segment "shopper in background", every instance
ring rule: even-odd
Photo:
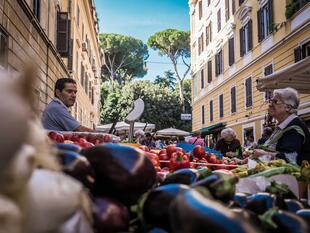
[[[54,93],[55,97],[47,106],[43,113],[42,120],[43,125],[45,129],[51,130],[62,131],[85,131],[92,132],[93,130],[87,127],[81,125],[77,120],[73,118],[68,109],[74,105],[76,101],[77,87],[76,81],[70,78],[61,78],[56,81],[55,86]]]
[[[154,148],[156,147],[155,142],[151,134],[149,133],[145,133],[145,136],[143,141],[142,139],[141,145],[144,145],[149,147],[150,148]]]
[[[231,157],[238,157],[242,155],[242,150],[240,142],[237,138],[236,140],[236,135],[235,131],[231,128],[226,128],[221,131],[221,138],[217,143],[215,147],[216,150],[221,152],[224,156]]]
[[[262,145],[268,140],[271,135],[273,131],[271,127],[267,127],[265,128],[264,128],[262,136],[258,141],[257,143],[258,145]]]
[[[194,137],[193,137],[189,139],[188,143],[191,144],[196,145],[205,146],[205,142],[203,138],[201,138],[201,133],[196,134]]]
[[[298,92],[292,88],[287,88],[283,89],[278,89],[274,91],[274,97],[269,102],[268,113],[278,121],[278,125],[268,140],[263,145],[264,149],[255,149],[253,153],[256,157],[267,155],[273,158],[283,159],[290,162],[301,164],[302,160],[306,160],[310,161],[310,133],[306,126],[297,115],[297,112],[299,104],[299,99]]]
[[[145,134],[143,130],[139,129],[140,130],[135,131],[134,135],[136,139],[136,143],[141,144],[144,139]]]

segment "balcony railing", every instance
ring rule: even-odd
[[[308,3],[310,2],[310,0],[293,0],[290,4],[286,5],[286,10],[285,14],[287,19],[289,19],[304,6]]]

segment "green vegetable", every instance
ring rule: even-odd
[[[285,164],[282,166],[286,168],[286,172],[290,174],[296,172],[300,172],[301,170],[299,166],[295,164],[289,163]]]
[[[284,167],[274,167],[276,168],[272,168],[258,173],[251,176],[252,177],[256,177],[260,176],[269,177],[276,175],[283,174],[285,174],[286,170],[286,168]]]

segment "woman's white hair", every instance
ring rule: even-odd
[[[221,138],[233,137],[234,139],[236,136],[236,132],[231,128],[226,128],[222,130],[221,133]]]
[[[277,89],[273,91],[274,96],[277,95],[278,95],[283,103],[290,107],[289,113],[297,113],[297,111],[299,104],[299,96],[298,91],[290,87],[287,88],[281,89]]]

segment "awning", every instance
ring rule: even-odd
[[[216,124],[212,125],[211,125],[207,127],[202,128],[200,131],[201,134],[205,135],[213,133],[213,132],[221,130],[222,128],[226,126],[226,123],[222,123],[223,122],[219,123]]]
[[[259,78],[257,81],[257,88],[259,91],[263,91],[276,89],[290,87],[294,88],[301,93],[310,93],[310,57],[306,57],[306,58],[300,61],[275,72],[272,74],[265,77]]]

